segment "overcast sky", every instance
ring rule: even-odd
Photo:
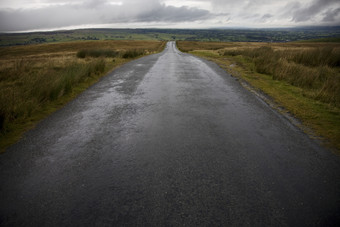
[[[318,25],[323,26],[340,25],[340,0],[67,0],[0,0],[0,31],[21,31],[44,30],[99,27],[118,28],[203,28],[226,27],[254,27],[261,28]]]

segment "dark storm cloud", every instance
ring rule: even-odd
[[[37,29],[43,29],[90,24],[106,24],[119,23],[142,22],[180,22],[201,20],[210,17],[209,11],[195,8],[167,6],[161,3],[157,0],[146,0],[142,1],[134,0],[119,4],[111,4],[107,0],[92,1],[86,1],[81,4],[72,4],[54,5],[46,7],[33,9],[9,9],[0,11],[0,31],[11,31]]]

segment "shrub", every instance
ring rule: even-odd
[[[227,56],[236,56],[241,55],[242,52],[239,50],[228,50],[224,51],[224,53],[220,53],[220,55]]]
[[[80,58],[85,58],[87,54],[87,50],[81,50],[77,52],[77,57]]]
[[[92,57],[96,58],[101,57],[115,57],[119,56],[120,53],[118,51],[105,49],[82,49],[77,52],[77,57],[79,58]]]
[[[144,51],[143,50],[139,50],[135,49],[133,50],[129,50],[125,51],[125,53],[121,56],[124,58],[134,58],[140,56],[144,54]]]

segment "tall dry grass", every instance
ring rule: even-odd
[[[62,66],[54,62],[56,58],[47,60],[43,64],[40,60],[24,59],[16,60],[8,63],[7,67],[3,65],[0,71],[0,128],[3,133],[9,130],[8,125],[15,120],[29,117],[47,103],[56,100],[62,96],[70,93],[75,85],[101,73],[106,70],[106,61],[103,59],[96,59],[88,62],[72,60],[69,62],[64,62]]]
[[[308,90],[307,94],[313,98],[340,107],[340,48],[325,46],[327,47],[311,47],[303,49],[287,48],[285,49],[272,47],[269,45],[255,48],[244,48],[224,49],[219,51],[220,54],[226,56],[242,56],[254,64],[254,68],[256,72],[271,75],[276,80],[283,80],[295,86]]]
[[[24,46],[0,47],[0,58],[19,58],[27,56],[38,55],[48,55],[64,53],[76,53],[80,50],[87,49],[85,50],[99,49],[106,50],[125,51],[129,50],[138,49],[144,50],[148,53],[157,52],[162,50],[166,43],[167,42],[161,41],[140,41],[124,40],[118,41],[109,40],[105,41],[84,41],[70,42],[60,43],[44,44]]]
[[[79,42],[12,47],[1,48],[0,55],[0,136],[9,132],[13,129],[12,125],[16,122],[21,122],[40,111],[49,103],[53,102],[66,95],[71,93],[78,84],[98,78],[119,62],[124,62],[123,58],[133,58],[144,54],[156,52],[162,50],[166,42],[152,41],[154,42],[130,41],[93,41],[91,42]]]

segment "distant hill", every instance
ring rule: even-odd
[[[179,40],[202,41],[244,42],[285,42],[307,40],[321,40],[325,41],[330,40],[338,42],[340,35],[340,27],[300,27],[298,28],[262,29],[186,29],[107,29],[103,28],[97,29],[84,29],[60,31],[46,32],[18,33],[4,33],[0,34],[0,46],[26,45],[70,41],[93,40]]]

